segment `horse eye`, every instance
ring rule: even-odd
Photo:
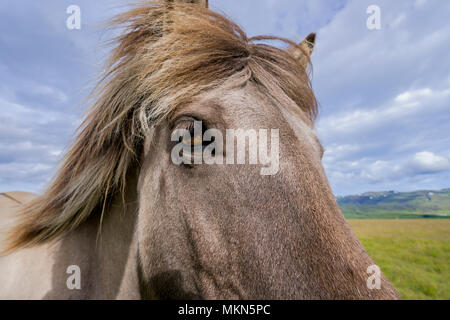
[[[182,137],[180,142],[184,145],[190,147],[188,146],[194,147],[201,146],[203,143],[204,126],[202,124],[201,128],[197,128],[197,130],[195,130],[195,122],[191,121],[188,122],[184,124],[183,123],[184,128],[188,130],[190,135],[188,139],[188,137]]]
[[[195,146],[203,144],[203,140],[202,136],[197,136],[191,139],[191,145]]]
[[[183,136],[181,139],[181,143],[182,143],[187,146],[196,146],[201,145],[203,144],[203,140],[202,136],[194,136],[196,137],[192,137],[189,139],[185,139]]]

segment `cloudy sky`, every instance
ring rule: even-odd
[[[209,0],[213,9],[224,13],[240,24],[249,35],[276,35],[299,40],[314,30],[318,33],[317,46],[313,58],[313,86],[320,104],[320,114],[317,124],[317,132],[326,150],[323,162],[336,195],[357,194],[367,191],[433,189],[450,188],[450,1],[434,0],[369,0]],[[22,190],[40,192],[52,176],[59,160],[73,138],[72,134],[79,123],[87,104],[85,99],[93,85],[108,50],[100,46],[110,35],[102,30],[102,22],[123,9],[124,0],[18,0],[1,0],[0,13],[0,191]],[[70,30],[66,28],[67,7],[73,4],[81,8],[81,30]],[[381,11],[380,30],[368,30],[366,9],[371,5],[377,5]]]

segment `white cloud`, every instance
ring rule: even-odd
[[[425,97],[430,97],[434,94],[433,93],[429,88],[425,88],[423,89],[412,91],[408,91],[398,95],[395,99],[396,102],[415,102],[416,99],[419,99]]]
[[[331,2],[326,0],[303,1],[281,0],[247,0],[243,1],[237,0],[232,1],[228,0],[210,0],[210,7],[215,11],[223,12],[241,26],[247,34],[251,36],[262,35],[273,35],[285,37],[294,41],[302,40],[306,35],[317,30],[328,23],[330,19],[334,16],[337,10],[343,7],[347,0],[336,0]]]
[[[317,124],[317,131],[326,151],[323,161],[333,189],[338,194],[359,193],[365,191],[436,187],[449,187],[450,175],[445,163],[450,157],[450,78],[448,74],[450,62],[447,56],[450,49],[450,2],[418,0],[414,2],[381,0],[377,2],[381,9],[382,30],[371,31],[366,28],[366,7],[374,3],[368,0],[351,0],[334,18],[328,25],[319,30],[315,53],[313,57],[314,71],[313,86],[320,104],[320,115]]]
[[[325,153],[323,162],[335,190],[349,190],[342,193],[359,193],[361,186],[368,185],[366,191],[381,185],[387,186],[381,189],[393,189],[391,183],[402,181],[406,179],[415,179],[416,185],[420,187],[417,177],[422,177],[423,182],[428,182],[430,174],[438,174],[450,170],[450,163],[447,157],[423,149],[434,147],[442,153],[450,153],[450,136],[444,132],[450,132],[449,123],[445,120],[450,118],[448,111],[450,89],[435,90],[428,88],[414,90],[410,90],[397,95],[384,105],[370,109],[357,109],[334,116],[329,116],[321,119],[318,124],[318,133],[325,145]],[[351,186],[343,187],[350,181],[354,181]],[[446,183],[443,179],[442,186],[446,188]],[[409,187],[401,184],[398,188]]]
[[[400,13],[402,14],[399,14],[396,19],[392,21],[389,26],[392,28],[398,28],[406,19],[406,14],[404,13]]]
[[[66,114],[61,109],[61,112],[32,108],[0,97],[0,137],[0,192],[13,190],[36,191],[42,190],[44,184],[52,175],[60,156],[60,151],[72,125],[68,125],[67,121],[73,121],[75,116]]]
[[[362,169],[360,176],[363,179],[365,179],[371,182],[376,182],[388,179],[398,179],[402,173],[403,169],[401,166],[392,162],[380,160],[378,160],[363,168]]]
[[[434,153],[427,151],[423,151],[415,154],[415,155],[411,163],[412,168],[416,170],[421,173],[432,173],[450,170],[450,160],[442,156],[435,155]]]
[[[416,0],[415,5],[416,7],[420,7],[426,4],[427,2],[427,0]]]
[[[30,91],[34,94],[39,95],[46,96],[52,99],[56,100],[56,102],[63,103],[67,102],[69,98],[68,97],[65,93],[58,89],[51,86],[45,85],[37,85],[39,86],[32,87]]]
[[[429,180],[431,176],[441,173],[450,172],[450,161],[446,157],[427,151],[422,151],[405,157],[401,159],[379,160],[373,160],[368,158],[364,158],[357,161],[340,161],[338,165],[334,167],[329,176],[334,179],[353,181],[359,181],[358,185],[371,185],[375,188],[377,184],[387,185],[388,186],[392,183],[410,181]]]
[[[340,114],[327,116],[320,119],[317,125],[320,136],[327,140],[334,140],[339,137],[344,138],[352,135],[378,131],[383,127],[387,125],[394,125],[400,121],[404,122],[411,118],[414,119],[423,114],[429,114],[433,112],[438,112],[448,106],[450,95],[450,89],[434,90],[427,88],[412,90],[399,94],[385,105],[371,108],[359,108]]]

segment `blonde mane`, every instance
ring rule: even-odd
[[[138,164],[138,158],[144,138],[149,128],[157,124],[181,105],[187,103],[200,93],[218,86],[234,74],[242,73],[248,81],[253,81],[266,94],[275,97],[274,87],[280,89],[302,109],[312,122],[317,114],[317,106],[310,84],[308,75],[303,65],[286,51],[264,44],[255,43],[264,40],[280,40],[297,47],[295,43],[277,37],[257,37],[249,39],[238,26],[221,15],[196,5],[184,4],[165,4],[147,1],[113,19],[112,25],[125,28],[125,32],[115,40],[116,45],[107,63],[106,71],[95,92],[96,100],[79,129],[78,135],[65,157],[59,170],[47,190],[20,212],[18,224],[8,233],[7,251],[51,241],[76,228],[94,212],[103,215],[110,199],[116,195],[124,192],[127,178],[131,168]]]

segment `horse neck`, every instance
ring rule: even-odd
[[[127,187],[124,196],[118,195],[114,198],[106,211],[100,228],[100,215],[95,215],[59,241],[55,248],[54,262],[52,273],[52,291],[47,294],[46,298],[98,299],[131,298],[135,299],[140,298],[138,281],[137,254],[137,248],[134,231],[137,214],[137,202],[136,179],[127,180]],[[81,289],[68,289],[66,283],[69,276],[66,269],[73,264],[79,267],[81,272]]]

